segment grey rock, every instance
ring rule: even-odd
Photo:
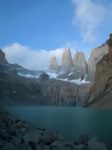
[[[0,48],[0,63],[5,64],[7,64],[8,63],[5,56],[5,54]]]
[[[42,73],[41,75],[40,73],[39,80],[48,80],[49,79],[49,75],[45,73]]]
[[[82,144],[78,144],[80,145],[75,145],[75,149],[78,150],[88,150],[88,147]]]
[[[95,141],[91,141],[91,139],[88,143],[88,150],[107,150],[107,149],[104,143]]]
[[[70,68],[74,65],[73,64],[71,53],[70,48],[66,48],[64,52],[63,51],[62,60],[62,70],[66,71],[71,69]]]
[[[21,142],[21,138],[19,137],[11,137],[13,138],[9,141],[12,143],[14,144],[12,145],[19,146],[20,146]]]
[[[88,74],[87,79],[93,81],[94,81],[95,73],[96,69],[96,65],[103,57],[104,56],[108,53],[109,49],[108,48],[108,44],[106,43],[94,49],[93,50],[89,59],[88,64]]]
[[[29,142],[29,141],[37,143],[39,140],[39,132],[34,130],[35,131],[32,130],[28,132],[23,136],[23,138],[26,144],[27,143]]]
[[[20,146],[20,150],[32,150],[32,149],[31,145],[30,147],[28,143],[25,143]]]
[[[85,56],[86,55],[82,52],[76,52],[75,57],[74,55],[73,62],[74,68],[75,70],[80,72],[81,74],[81,75],[85,76],[87,73],[88,66],[87,63]]]
[[[50,150],[50,147],[46,145],[42,145],[41,148],[43,150]]]
[[[65,141],[64,147],[65,145],[66,149],[74,149],[74,145],[72,141],[66,140],[68,141]]]
[[[2,150],[19,150],[17,146],[16,148],[12,143],[6,142],[4,146],[3,145]]]
[[[53,144],[52,142],[51,148],[54,150],[65,150],[64,142],[61,142],[57,140],[57,142],[56,140]]]

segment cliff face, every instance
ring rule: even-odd
[[[92,81],[94,81],[95,73],[96,69],[96,65],[103,57],[105,55],[108,53],[108,44],[106,43],[102,45],[101,46],[94,49],[91,54],[90,58],[88,62],[88,79]]]
[[[0,63],[3,63],[1,64],[6,63],[7,63],[7,61],[5,57],[5,53],[0,49]]]
[[[80,74],[86,75],[87,73],[87,64],[84,53],[82,52],[77,52],[73,59],[73,63],[74,69],[80,72],[82,73]]]
[[[41,89],[41,93],[46,100],[48,99],[49,101],[49,105],[63,105],[72,106],[81,105],[79,106],[85,105],[86,101],[89,91],[89,90],[91,86],[91,84],[88,84],[79,86],[75,84],[72,84],[67,82],[56,80],[47,80],[43,82],[41,82],[43,81],[39,82]]]
[[[52,56],[51,61],[50,59],[49,69],[53,71],[57,71],[56,72],[60,70],[60,66],[58,64],[55,56]]]
[[[65,71],[70,69],[73,65],[73,63],[71,53],[70,48],[66,48],[62,56],[62,69],[65,70]]]
[[[98,62],[96,67],[95,80],[94,84],[90,91],[89,104],[90,105],[95,107],[110,108],[108,107],[112,108],[112,36],[110,35],[109,41],[108,39],[105,45],[107,49],[108,46],[108,53],[104,56],[103,57],[101,60],[101,61]]]
[[[42,95],[48,99],[49,101],[49,105],[69,105],[73,106],[71,105],[76,105],[77,88],[77,86],[71,84],[66,82],[55,80],[49,81],[51,80],[48,80],[43,83],[42,81],[41,85]]]

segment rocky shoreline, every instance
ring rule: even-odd
[[[2,110],[0,112],[0,150],[111,150],[110,145],[107,149],[107,145],[100,141],[95,138],[90,138],[87,136],[83,136],[78,140],[80,141],[71,141],[63,136],[57,132],[52,131],[44,129],[39,128],[35,128],[35,129],[29,125],[24,121],[22,121],[16,117]]]

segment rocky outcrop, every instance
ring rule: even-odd
[[[49,69],[52,71],[56,71],[56,72],[60,71],[60,66],[58,64],[55,56],[52,56],[51,61],[50,59]]]
[[[83,80],[85,78],[85,74],[86,76],[88,72],[88,66],[85,56],[83,52],[77,52],[73,59],[72,60],[72,56],[71,53],[70,48],[66,48],[64,52],[63,51],[62,60],[62,64],[59,68],[59,65],[57,63],[56,58],[57,57],[53,56],[50,62],[49,69],[54,71],[58,70],[59,72],[59,73],[58,77],[61,78],[67,78],[71,75],[70,74],[73,76],[69,78],[72,79],[79,79]]]
[[[82,75],[86,75],[87,73],[87,64],[84,53],[82,52],[77,52],[74,57],[73,60],[73,65],[75,70],[80,72]]]
[[[91,54],[90,58],[88,62],[88,78],[87,76],[88,80],[94,81],[95,73],[96,69],[96,65],[103,57],[105,55],[108,53],[108,44],[106,43],[102,45],[101,46],[94,49]]]
[[[5,54],[0,48],[0,63],[4,64],[5,63],[6,65],[7,61],[5,57]]]
[[[73,67],[73,63],[71,53],[70,48],[66,48],[64,52],[63,51],[62,60],[62,70],[66,71],[70,70],[71,67]]]
[[[104,44],[108,50],[108,53],[97,63],[95,77],[95,82],[93,86],[90,91],[89,102],[89,106],[99,107],[104,108],[112,108],[112,38],[111,34],[108,41]]]

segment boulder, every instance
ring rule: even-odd
[[[48,80],[49,79],[49,75],[45,73],[41,73],[43,74],[40,74],[39,79],[42,80]]]

